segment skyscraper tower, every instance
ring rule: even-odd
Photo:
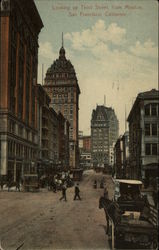
[[[118,137],[119,129],[119,123],[116,115],[114,110],[110,107],[106,107],[103,105],[97,105],[96,110],[95,108],[92,112],[91,127],[91,150],[92,162],[94,167],[101,166],[106,167],[110,165],[110,160],[109,158],[110,152],[113,146],[113,143],[115,143]]]
[[[73,168],[78,166],[78,123],[79,117],[78,113],[79,109],[79,97],[80,91],[76,74],[75,70],[70,60],[66,59],[64,46],[63,41],[63,33],[62,36],[62,46],[59,52],[59,58],[55,60],[51,66],[48,69],[46,74],[44,87],[51,99],[51,106],[58,114],[59,110],[63,115],[70,123],[69,139],[70,155],[70,167]]]

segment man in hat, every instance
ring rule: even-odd
[[[77,196],[80,201],[81,199],[81,198],[79,194],[80,192],[79,185],[78,182],[75,186],[75,191],[74,200],[76,200]]]
[[[66,202],[67,201],[66,196],[66,185],[65,183],[62,187],[62,196],[59,200],[61,201],[63,198]]]

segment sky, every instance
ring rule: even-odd
[[[42,63],[44,66],[44,77],[49,66],[58,58],[60,49],[62,44],[62,31],[64,35],[64,46],[66,53],[66,58],[69,59],[74,66],[81,92],[79,99],[79,129],[83,131],[85,136],[90,134],[90,125],[92,110],[96,108],[96,105],[104,105],[104,94],[106,97],[106,106],[114,109],[119,121],[119,133],[122,134],[125,130],[125,117],[127,117],[137,96],[141,92],[148,91],[154,88],[158,89],[158,8],[157,1],[149,0],[125,0],[121,1],[105,0],[68,0],[34,0],[44,25],[39,35],[38,82],[42,84]]]

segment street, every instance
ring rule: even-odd
[[[15,191],[10,192],[4,191],[0,192],[0,236],[1,244],[4,250],[15,249],[23,243],[25,244],[20,249],[102,249],[110,249],[106,233],[106,222],[104,210],[99,208],[99,199],[104,190],[99,188],[99,183],[103,176],[104,176],[109,193],[110,198],[112,197],[113,189],[113,183],[111,177],[107,175],[103,175],[100,173],[96,173],[92,170],[84,171],[83,179],[79,184],[82,201],[77,200],[73,201],[74,191],[74,187],[67,189],[67,202],[58,200],[61,196],[61,191],[54,193],[51,191],[44,190],[34,193],[15,192]],[[97,189],[93,189],[93,183],[96,178],[98,185]]]

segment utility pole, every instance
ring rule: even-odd
[[[106,106],[106,96],[104,94],[104,106]]]
[[[64,46],[63,33],[62,31],[62,48]]]
[[[43,82],[44,76],[43,78],[44,72],[44,64],[42,64],[42,84],[43,86]]]
[[[125,105],[125,132],[127,129],[127,120],[126,107],[126,103]]]

